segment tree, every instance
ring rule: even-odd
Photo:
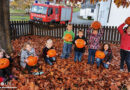
[[[17,8],[18,6],[19,5],[15,2],[17,1],[11,1],[10,4],[11,8]]]
[[[130,5],[130,1],[128,0],[114,0],[114,2],[117,6],[118,7],[123,6],[124,7],[128,7]],[[90,3],[93,4],[99,1],[99,2],[102,1],[108,1],[106,0],[90,0]]]
[[[1,0],[0,3],[0,46],[4,49],[9,53],[13,52],[12,51],[10,38],[9,23],[9,0]]]

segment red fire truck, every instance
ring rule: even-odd
[[[56,22],[64,24],[70,22],[71,22],[72,18],[72,14],[73,10],[72,7],[62,6],[60,5],[46,4],[35,3],[35,5],[34,3],[31,9],[30,15],[30,19],[36,21],[48,22],[52,22],[52,23]]]

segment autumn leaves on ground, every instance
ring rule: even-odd
[[[120,57],[120,49],[119,45],[115,45],[111,44],[112,49],[113,53],[113,58],[109,69],[105,69],[102,67],[101,66],[98,70],[95,63],[93,66],[87,64],[87,59],[88,55],[87,46],[86,47],[86,51],[82,59],[82,62],[78,63],[74,63],[74,52],[72,49],[72,54],[71,54],[69,59],[65,60],[60,59],[61,51],[62,53],[63,42],[64,41],[59,38],[46,37],[36,36],[24,36],[12,41],[13,48],[14,50],[13,55],[12,55],[14,59],[13,68],[12,70],[14,75],[18,76],[18,80],[14,80],[14,78],[11,82],[10,80],[11,86],[15,86],[20,90],[45,90],[43,89],[50,90],[103,90],[107,89],[116,90],[130,88],[130,75],[126,72],[121,72],[119,71]],[[22,47],[22,45],[27,41],[31,41],[35,49],[38,56],[40,57],[39,62],[39,68],[42,68],[44,74],[40,76],[37,76],[25,74],[26,71],[21,70],[19,59],[20,51]],[[50,38],[53,40],[54,44],[54,46],[58,54],[57,59],[53,66],[47,65],[42,58],[42,50],[45,45],[46,40],[48,39]]]

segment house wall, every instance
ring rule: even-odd
[[[111,12],[110,13],[109,22],[106,24],[109,26],[118,26],[122,23],[124,22],[127,17],[130,17],[130,6],[127,8],[123,8],[122,6],[118,8],[117,7],[114,3],[113,1],[112,3]]]
[[[94,20],[96,21],[100,21],[102,25],[106,25],[107,23],[108,16],[110,5],[111,0],[109,0],[105,2],[102,1],[98,3],[97,3],[95,12],[94,13],[95,17],[94,15]]]
[[[130,6],[127,8],[123,8],[121,5],[118,9],[114,2],[114,0],[112,0],[112,5],[111,2],[111,0],[106,1],[108,2],[102,2],[104,1],[97,3],[95,13],[94,20],[96,20],[100,21],[103,26],[118,26],[125,21],[125,20],[129,15],[130,17]],[[100,4],[99,12],[98,10],[98,4]],[[109,13],[109,9],[110,11],[110,16]],[[110,3],[111,5],[111,9],[110,7]]]

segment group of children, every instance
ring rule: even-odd
[[[101,49],[100,48],[100,39],[103,35],[104,30],[101,27],[100,30],[96,30],[91,27],[87,31],[89,39],[88,42],[84,35],[84,31],[79,29],[76,37],[74,33],[72,30],[72,25],[70,24],[68,24],[67,29],[64,33],[63,38],[64,42],[63,49],[61,56],[62,59],[68,59],[70,54],[72,50],[72,45],[74,45],[74,62],[77,62],[77,59],[80,63],[82,61],[82,57],[85,51],[85,47],[81,48],[78,48],[76,45],[76,40],[78,39],[82,39],[86,42],[84,44],[88,46],[88,60],[87,64],[91,64],[93,65],[96,60],[97,67],[98,69],[101,64],[106,68],[109,68],[110,63],[112,59],[112,51],[109,44],[107,43],[104,44]],[[122,72],[123,70],[124,60],[126,60],[126,63],[128,68],[128,72],[130,72],[130,24],[126,29],[125,27],[125,32],[123,28],[125,24],[122,24],[118,29],[122,36],[121,41],[121,61],[120,68]],[[25,69],[27,69],[29,74],[33,74],[32,69],[36,67],[34,66],[30,66],[26,63],[28,62],[27,58],[30,56],[36,56],[38,57],[35,52],[35,50],[31,44],[30,42],[26,42],[21,50],[21,52],[20,65]],[[48,50],[53,49],[54,49],[53,45],[53,41],[50,39],[49,38],[46,42],[46,45],[44,49],[43,47],[43,57],[46,63],[50,64],[48,65],[53,65],[53,62],[57,61],[55,57],[49,57],[47,54]],[[1,69],[0,72],[0,77],[3,77],[3,79],[7,77],[12,78],[11,70],[11,64],[9,67],[5,69]],[[95,52],[99,49],[104,52],[105,54],[105,59],[95,58]],[[3,49],[0,49],[0,59],[3,58],[7,58],[10,60],[10,64],[12,61],[11,57],[7,55]],[[65,40],[65,36],[66,34],[71,34],[73,38],[68,41]],[[91,32],[92,29],[92,34]]]
[[[64,33],[63,40],[64,38],[64,36],[69,33],[70,34],[73,36],[72,40],[68,41],[68,42],[64,40],[64,44],[62,53],[61,58],[63,59],[67,59],[69,56],[71,51],[72,45],[73,43],[74,45],[74,59],[75,63],[78,59],[79,62],[81,62],[83,54],[85,51],[85,47],[81,48],[78,48],[76,45],[76,40],[79,39],[83,39],[85,41],[85,45],[88,45],[88,50],[89,54],[88,56],[88,60],[87,64],[92,64],[93,66],[95,59],[95,53],[100,47],[100,43],[99,45],[100,39],[101,38],[103,34],[103,30],[101,27],[100,32],[99,34],[99,30],[93,30],[94,29],[90,27],[88,31],[87,31],[89,39],[88,43],[87,44],[87,39],[85,38],[83,30],[79,30],[77,35],[75,38],[74,32],[72,30],[72,25],[70,24],[68,24],[67,29]],[[97,68],[99,67],[101,63],[102,63],[105,68],[109,68],[108,67],[112,58],[112,52],[109,44],[105,43],[107,44],[104,44],[101,50],[105,53],[106,57],[103,59],[96,58]],[[105,63],[101,62],[105,60]],[[92,33],[91,32],[92,29]]]

